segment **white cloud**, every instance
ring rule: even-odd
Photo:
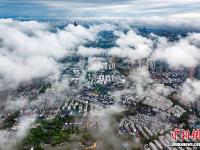
[[[100,55],[106,52],[104,51],[106,50],[99,48],[90,48],[82,46],[79,46],[77,53],[78,54],[82,56],[91,56]]]
[[[99,71],[97,70],[104,69],[106,67],[106,63],[101,61],[103,61],[101,58],[91,57],[88,59],[88,71]]]
[[[200,92],[199,94],[200,88],[200,82],[199,80],[195,80],[187,79],[185,83],[183,85],[181,89],[181,102],[185,104],[189,104],[198,100],[199,100],[200,96]]]
[[[20,122],[17,127],[18,130],[16,132],[14,131],[0,130],[0,149],[5,150],[17,149],[16,148],[16,147],[19,143],[20,142],[24,139],[31,126],[32,122],[33,123],[35,119],[36,118],[28,116],[30,117],[24,117],[20,119]]]
[[[121,47],[131,47],[138,48],[139,46],[144,44],[145,45],[152,45],[152,41],[144,37],[139,35],[135,32],[132,30],[131,30],[126,33],[128,34],[124,34],[123,32],[115,32],[116,35],[119,36],[119,39],[117,39],[116,44],[120,46]]]
[[[50,24],[38,22],[34,20],[28,21],[19,21],[11,19],[0,19],[1,26],[2,25],[4,25],[11,28],[13,27],[13,28],[17,29],[26,33],[26,32],[29,33],[34,33],[34,31],[41,30],[45,30],[53,28],[49,25]]]
[[[167,39],[163,37],[159,38],[158,47],[153,54],[152,57],[154,59],[164,60],[165,61],[173,67],[181,67],[179,66],[188,67],[194,67],[200,63],[200,50],[195,44],[199,42],[199,34],[195,33],[193,34],[191,34],[185,38],[183,38],[178,41],[172,42],[167,41]]]
[[[6,87],[3,86],[15,87],[16,84],[17,86],[20,82],[27,81],[28,81],[34,78],[41,77],[48,77],[49,75],[57,77],[57,76],[59,72],[59,68],[54,60],[50,58],[44,57],[38,57],[40,56],[34,57],[34,56],[28,59],[24,60],[20,60],[20,58],[15,58],[17,59],[1,56],[0,57],[0,65],[1,69],[0,72],[2,77],[3,75],[3,79],[1,79],[4,84],[1,88],[1,89]]]
[[[125,91],[128,91],[129,94],[133,94],[133,92],[136,92],[137,96],[142,97],[151,96],[149,97],[155,98],[159,98],[161,96],[168,96],[173,90],[169,87],[164,86],[163,84],[155,83],[151,77],[149,72],[147,68],[145,67],[141,67],[143,68],[138,68],[134,70],[131,71],[128,77],[129,80],[134,88],[130,91],[130,89],[126,89]]]
[[[43,77],[49,77],[52,79],[57,79],[60,70],[60,66],[56,60],[72,53],[75,48],[91,40],[95,40],[97,33],[107,27],[107,30],[111,30],[112,26],[106,25],[95,25],[90,28],[86,28],[82,26],[75,26],[70,24],[66,26],[63,30],[59,29],[53,32],[49,31],[53,28],[51,26],[45,23],[41,23],[36,21],[15,21],[11,19],[1,19],[0,22],[0,72],[0,90],[4,90],[3,89],[17,86],[21,82],[28,81],[34,78]]]
[[[128,77],[131,82],[133,82],[133,84],[135,87],[136,92],[138,96],[147,96],[145,95],[150,93],[149,92],[145,92],[145,87],[148,87],[150,83],[154,82],[153,81],[150,77],[150,75],[148,71],[145,67],[141,68],[137,68],[136,70],[131,71],[130,75]]]
[[[166,27],[178,29],[198,30],[200,30],[200,20],[195,18],[176,18],[168,16],[162,16],[154,15],[156,16],[152,16],[146,17],[148,16],[142,16],[138,18],[136,17],[110,17],[106,16],[100,17],[74,17],[68,19],[70,19],[79,21],[83,21],[91,23],[96,23],[94,22],[101,23],[109,23],[117,25],[122,29],[126,28],[130,30],[130,27],[140,26],[143,27]]]
[[[57,63],[57,59],[70,54],[76,49],[78,49],[77,54],[84,56],[89,56],[88,65],[88,71],[97,71],[104,68],[106,66],[104,59],[93,57],[105,53],[120,57],[126,57],[132,60],[148,57],[152,52],[153,54],[153,59],[161,59],[167,62],[172,66],[178,67],[179,66],[192,67],[200,63],[200,52],[199,48],[200,38],[200,33],[191,33],[186,37],[174,42],[170,42],[164,37],[157,36],[158,40],[158,47],[153,51],[153,41],[140,35],[135,31],[131,30],[126,33],[116,31],[114,34],[118,37],[116,41],[116,47],[107,50],[99,48],[88,48],[83,46],[86,42],[95,40],[98,32],[107,30],[108,31],[112,31],[116,29],[115,25],[108,24],[94,25],[88,28],[81,26],[68,25],[63,29],[58,29],[54,32],[48,31],[52,28],[50,25],[34,21],[26,22],[15,21],[8,19],[10,20],[0,20],[0,90],[10,87],[14,87],[21,82],[28,81],[34,78],[42,77],[58,79],[61,66]],[[129,80],[134,83],[136,87],[135,89],[138,95],[141,96],[147,95],[152,96],[167,95],[170,90],[162,85],[158,84],[151,86],[153,82],[147,69],[148,68],[139,68],[132,71],[128,77]],[[74,93],[70,90],[68,79],[61,78],[63,79],[60,81],[55,81],[51,88],[47,90],[44,94],[40,95],[36,101],[32,101],[31,104],[43,106],[45,101],[45,106],[54,106],[56,100],[60,99],[61,103],[66,97],[70,98],[70,94]],[[12,139],[7,131],[0,131],[0,148],[9,149],[10,143],[15,144],[17,139],[23,139],[30,126],[31,120],[23,120],[19,127],[18,131]],[[182,96],[188,98],[189,101],[194,101],[199,97],[200,85],[199,81],[193,80],[187,80],[183,87]],[[137,22],[142,23],[146,23],[150,25],[165,25],[165,21],[168,26],[178,26],[182,23],[171,19],[169,22],[163,20],[159,18],[154,18],[155,22],[148,19],[135,20]],[[114,22],[121,25],[127,29],[134,23],[134,20],[128,19],[124,23],[122,19]],[[15,103],[7,102],[11,109],[15,105],[20,108],[24,107],[26,104],[26,99]],[[122,92],[132,93],[132,89],[126,89]],[[189,21],[187,25],[191,25]]]
[[[200,19],[200,13],[198,12],[190,12],[186,13],[180,13],[171,15],[168,17],[175,18],[179,18],[188,19],[186,18],[191,19]]]
[[[128,34],[125,34],[121,32],[114,33],[120,37],[116,40],[116,45],[117,43],[118,47],[110,48],[112,49],[108,52],[109,54],[110,55],[114,55],[120,57],[126,57],[132,59],[130,60],[134,60],[148,57],[152,51],[152,47],[153,43],[152,41],[140,35],[139,35],[134,31],[131,30],[126,33]]]

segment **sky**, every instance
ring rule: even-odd
[[[184,18],[200,18],[200,0],[0,0],[0,18],[57,18],[80,17],[137,17],[135,18],[144,17],[154,17],[156,16],[161,17]]]

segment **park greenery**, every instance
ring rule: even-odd
[[[77,127],[73,127],[65,129],[63,127],[66,121],[67,122],[74,122],[74,116],[67,116],[63,117],[57,116],[54,119],[50,120],[41,120],[37,121],[37,127],[31,129],[29,134],[24,141],[25,149],[28,147],[30,148],[32,146],[36,149],[40,149],[40,145],[43,144],[51,144],[52,146],[56,146],[57,144],[61,144],[62,142],[69,141],[70,139],[70,135],[74,134],[75,133],[79,133],[80,131],[81,130]]]
[[[16,122],[16,117],[17,119],[20,114],[20,111],[15,111],[15,112],[7,117],[3,122],[0,128],[1,129],[11,128]]]

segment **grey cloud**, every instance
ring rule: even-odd
[[[83,16],[81,17],[93,16],[137,16],[168,16],[173,14],[186,12],[189,10],[189,12],[199,12],[196,6],[199,5],[199,1],[195,0],[190,1],[186,0],[182,1],[178,0],[179,1],[171,1],[173,0],[168,1],[148,0],[143,0],[137,1],[139,0],[121,1],[115,1],[111,0],[107,1],[94,1],[88,0],[90,1],[75,1],[71,2],[67,1],[52,1],[40,2],[47,6],[51,9],[53,10],[54,9],[59,11],[63,11],[63,14],[67,16]],[[67,13],[64,12],[66,11]]]
[[[162,16],[166,17],[171,15],[175,15],[178,13],[199,13],[199,6],[200,4],[198,0],[179,0],[175,1],[171,0],[126,0],[122,1],[118,0],[77,0],[73,1],[69,0],[66,1],[62,0],[40,0],[36,1],[34,0],[28,1],[22,0],[18,1],[14,0],[9,1],[1,0],[1,3],[0,7],[1,17],[19,17],[32,18],[30,17],[37,18],[55,18],[78,17],[101,17],[105,16],[110,17],[116,16],[115,17],[127,17],[158,16]],[[12,12],[9,11],[12,10]],[[15,12],[15,14],[12,13]]]

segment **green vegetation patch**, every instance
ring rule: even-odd
[[[18,118],[20,114],[20,111],[17,111],[7,117],[3,122],[1,127],[0,128],[1,129],[11,128],[16,122],[16,118]]]
[[[29,134],[25,140],[24,139],[24,143],[25,147],[30,148],[31,146],[36,147],[40,147],[41,144],[52,144],[50,145],[55,146],[58,144],[60,144],[66,141],[69,141],[70,139],[70,135],[75,133],[79,133],[80,131],[81,130],[77,127],[74,127],[66,129],[63,128],[65,122],[72,122],[74,121],[74,117],[72,116],[67,116],[63,118],[57,116],[52,120],[43,120],[38,122],[39,125],[35,128],[31,129]]]

